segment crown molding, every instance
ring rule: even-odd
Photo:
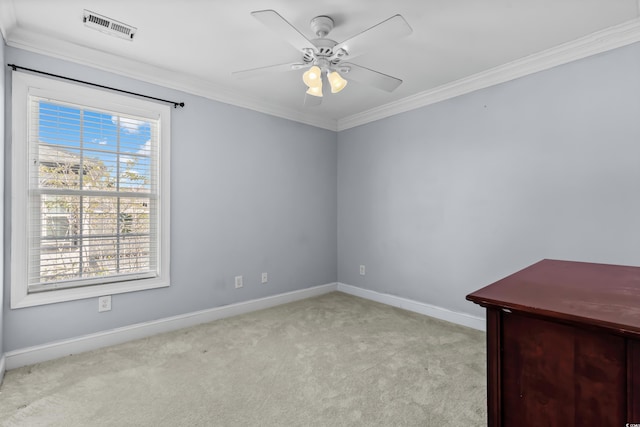
[[[25,31],[16,26],[13,2],[0,2],[0,30],[8,46],[14,47],[68,61],[165,87],[266,114],[333,131],[341,131],[419,108],[551,68],[640,41],[640,18],[602,30],[552,48],[511,62],[372,109],[337,120],[321,118],[300,109],[282,108],[267,102],[244,96],[229,89],[181,72],[157,67],[39,34]]]
[[[289,109],[276,106],[270,103],[243,96],[229,89],[181,71],[170,70],[126,58],[25,30],[17,27],[8,32],[7,45],[16,48],[76,63],[164,87],[203,97],[228,104],[309,125],[334,131],[337,131],[337,121],[333,119],[324,119],[297,109]]]
[[[15,15],[15,8],[13,2],[5,1],[0,1],[0,33],[5,41],[8,40],[8,36],[15,27],[17,21]]]
[[[546,50],[441,86],[417,94],[409,97],[338,120],[338,131],[344,130],[419,108],[485,88],[509,81],[587,57],[631,44],[640,41],[640,18],[619,25],[608,28]]]

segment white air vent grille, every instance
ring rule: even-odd
[[[92,28],[110,35],[130,40],[132,40],[137,30],[137,28],[112,19],[102,15],[86,10],[84,11],[83,21],[87,27]]]

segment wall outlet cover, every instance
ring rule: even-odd
[[[111,297],[110,295],[108,296],[102,296],[98,298],[98,312],[103,312],[112,310],[111,309]]]

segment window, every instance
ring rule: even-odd
[[[160,287],[169,285],[169,106],[20,72],[13,72],[12,180],[11,184],[12,200],[11,307],[16,308]]]

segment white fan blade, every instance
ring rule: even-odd
[[[281,64],[251,69],[233,72],[232,75],[239,79],[245,79],[272,73],[291,71],[300,69],[311,65],[304,64],[290,63]]]
[[[299,51],[306,49],[310,49],[315,52],[316,48],[306,37],[274,10],[263,10],[251,12],[251,15],[257,19],[270,29],[278,34],[286,41],[295,47]]]
[[[341,49],[345,51],[347,55],[345,58],[351,59],[364,53],[368,50],[377,48],[379,44],[398,38],[406,36],[412,33],[412,29],[406,21],[401,15],[397,14],[362,32],[340,43],[333,48],[333,51],[337,53]]]
[[[346,72],[341,71],[341,74],[347,81],[352,80],[356,82],[369,85],[388,92],[394,91],[403,81],[399,79],[352,63],[340,63],[340,67],[349,67],[350,71]]]
[[[312,107],[321,105],[322,101],[322,97],[319,97],[311,95],[305,93],[304,106],[308,107]]]

